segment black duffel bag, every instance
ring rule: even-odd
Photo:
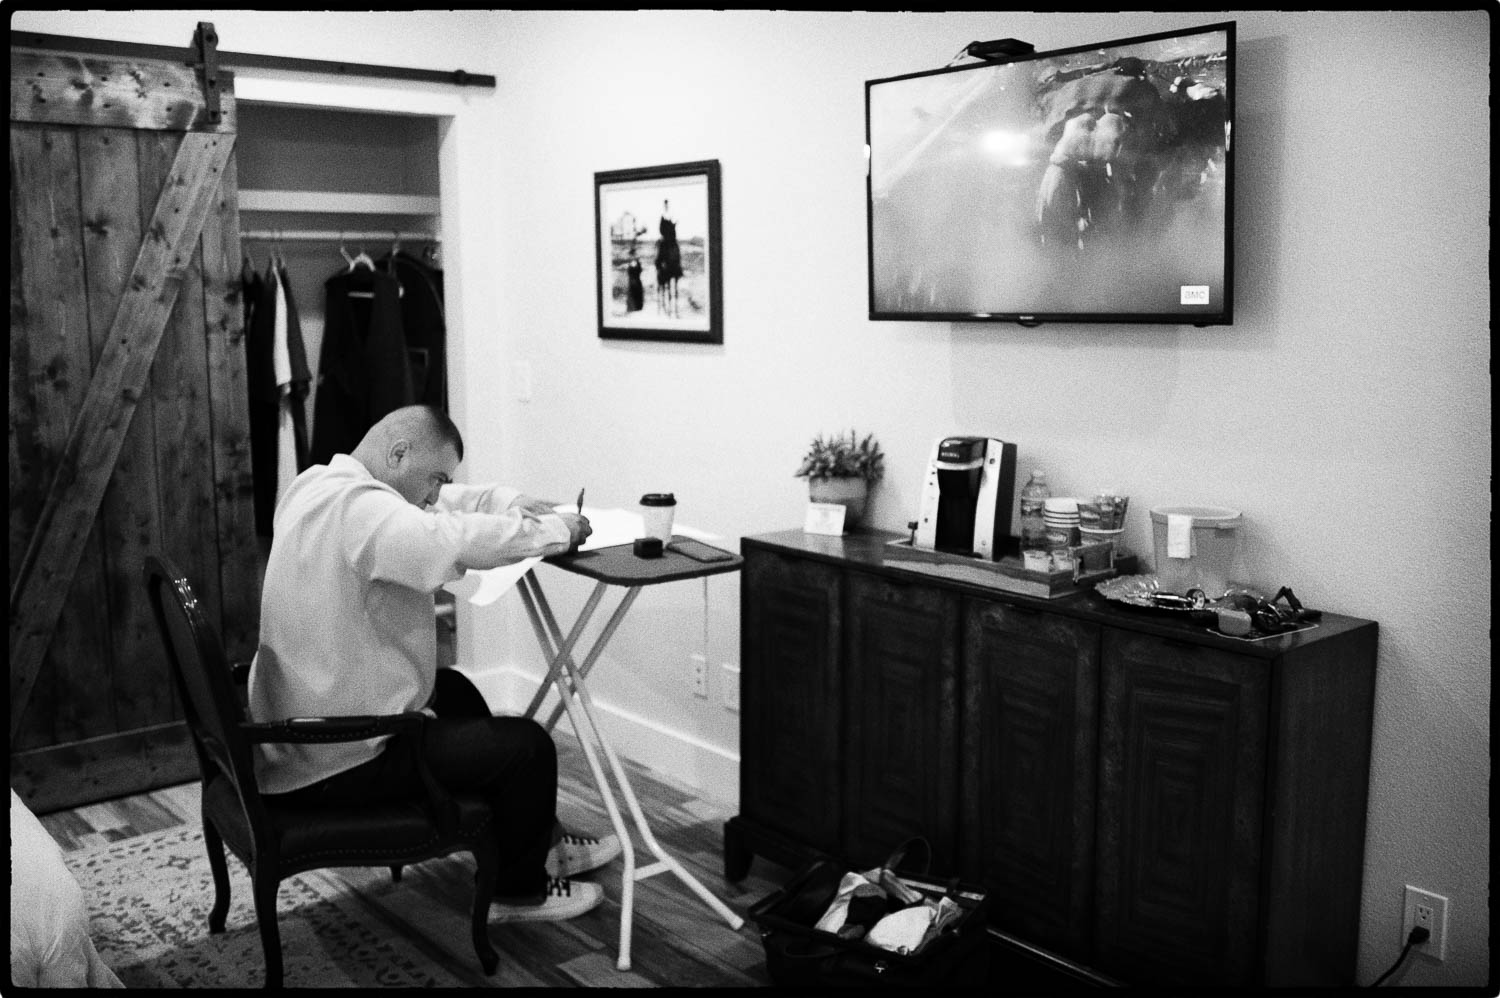
[[[901,884],[928,899],[950,898],[962,912],[914,952],[902,953],[871,944],[864,939],[849,939],[815,927],[837,896],[846,871],[831,858],[818,858],[800,871],[787,886],[756,903],[748,913],[760,928],[769,976],[775,986],[816,989],[838,987],[953,988],[981,988],[987,985],[990,949],[986,929],[987,897],[982,889],[960,885],[956,879],[944,882],[926,875],[931,850],[923,838],[904,842],[882,866]],[[926,851],[921,874],[899,868],[905,854],[915,844]]]

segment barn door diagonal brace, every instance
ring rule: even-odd
[[[210,124],[219,124],[222,119],[219,90],[219,71],[217,49],[218,37],[212,22],[199,21],[193,39],[191,64],[197,69],[204,96],[207,116]]]
[[[15,738],[133,416],[146,389],[153,361],[234,146],[233,133],[189,132],[184,135],[141,245],[102,352],[45,499],[40,518],[28,545],[10,593],[10,742]]]

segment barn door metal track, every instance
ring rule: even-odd
[[[463,87],[496,88],[496,78],[492,75],[471,74],[461,69],[445,71],[221,51],[216,52],[218,67],[222,69],[267,69],[447,84]],[[11,31],[10,46],[131,58],[141,58],[183,62],[196,67],[202,64],[203,56],[196,37],[193,45],[186,50],[176,47],[124,42],[105,39]],[[200,35],[204,24],[209,22],[200,22]]]

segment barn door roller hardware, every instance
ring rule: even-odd
[[[220,101],[218,75],[217,35],[212,22],[199,21],[195,30],[189,63],[197,68],[204,96],[208,121],[212,124],[221,124],[222,116]]]

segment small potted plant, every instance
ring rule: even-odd
[[[845,528],[855,526],[864,514],[868,500],[869,488],[882,478],[884,456],[872,433],[861,440],[852,428],[847,435],[816,435],[794,476],[808,478],[810,500],[814,502],[837,503],[846,507]]]

